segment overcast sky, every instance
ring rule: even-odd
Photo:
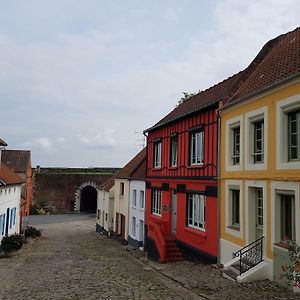
[[[138,133],[151,126],[173,109],[184,92],[194,92],[205,89],[243,69],[248,65],[267,41],[299,26],[300,0],[212,0],[208,1],[192,0],[45,0],[0,0],[0,99],[1,103],[0,136],[9,144],[8,149],[31,149],[33,165],[78,167],[101,166],[122,167],[141,149],[143,135]]]

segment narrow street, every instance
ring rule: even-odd
[[[144,265],[126,251],[126,247],[113,240],[97,234],[94,229],[95,221],[94,216],[82,215],[72,215],[68,216],[58,215],[56,216],[41,216],[33,217],[31,223],[41,225],[34,225],[42,230],[42,237],[32,242],[27,243],[14,257],[0,260],[0,277],[1,299],[201,299],[171,280]]]
[[[145,253],[101,235],[95,232],[95,220],[93,215],[64,215],[32,216],[29,223],[42,230],[42,237],[34,241],[30,241],[15,255],[9,258],[0,259],[0,299],[160,299],[258,299],[300,299],[299,296],[276,286],[271,282],[267,280],[241,284],[228,280],[222,277],[220,268],[216,266],[199,264],[188,261],[179,262],[168,264],[161,264],[147,260]]]

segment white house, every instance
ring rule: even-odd
[[[15,233],[19,233],[20,229],[20,223],[19,214],[21,195],[21,188],[24,180],[16,174],[8,167],[4,163],[0,163],[0,240],[4,237],[2,236],[10,235]],[[4,141],[0,139],[0,156],[1,154],[1,148],[7,146],[7,145]],[[1,162],[1,156],[0,159]]]
[[[96,226],[96,231],[106,235],[110,236],[113,231],[114,206],[114,179],[109,179],[102,184],[98,190],[97,197],[97,203]]]
[[[132,214],[131,218],[135,217],[135,234],[140,232],[139,226],[144,224],[139,223],[140,220],[144,221],[144,213],[141,208],[139,211],[138,208],[132,209],[131,201],[130,199],[134,195],[134,189],[137,196],[138,191],[145,191],[145,184],[139,182],[145,178],[146,158],[146,149],[143,149],[123,168],[116,173],[115,178],[115,186],[114,209],[114,236],[123,241],[135,241],[138,237],[138,235],[131,236],[134,230],[132,222],[130,222],[130,209],[136,212]],[[139,246],[139,242],[135,242],[135,246]],[[143,242],[143,237],[137,240]],[[139,199],[138,195],[135,200]],[[132,229],[129,229],[130,225]]]

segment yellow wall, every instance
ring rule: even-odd
[[[267,184],[267,197],[266,201],[267,229],[266,235],[267,249],[267,256],[272,259],[271,230],[271,195],[270,182],[276,180],[300,181],[300,170],[276,170],[276,103],[279,101],[295,95],[300,94],[300,82],[294,82],[291,85],[275,89],[270,93],[261,96],[254,99],[245,101],[241,104],[237,104],[221,112],[221,135],[220,158],[220,206],[220,232],[220,238],[240,246],[245,246],[246,240],[245,223],[245,208],[243,213],[243,231],[241,239],[233,236],[225,232],[226,221],[225,216],[226,209],[225,204],[225,179],[236,179],[243,180],[243,194],[241,198],[244,202],[244,209],[245,207],[245,195],[246,191],[245,184],[245,180],[264,180]],[[226,121],[238,116],[243,115],[244,130],[243,134],[244,140],[240,142],[243,143],[243,156],[245,160],[245,139],[246,121],[245,114],[252,111],[267,106],[268,108],[268,142],[268,158],[266,170],[225,171],[226,140]],[[244,170],[244,161],[241,161]]]

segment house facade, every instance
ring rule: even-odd
[[[21,193],[20,216],[20,231],[23,232],[22,224],[24,225],[28,222],[28,218],[30,211],[30,206],[32,195],[32,174],[31,159],[31,155],[30,151],[26,150],[2,150],[1,161],[7,165],[11,169],[19,176],[23,179],[25,183],[22,187]]]
[[[114,207],[114,197],[115,193],[114,188],[114,179],[110,179],[108,180],[102,184],[98,190],[97,197],[97,201],[96,224],[96,231],[111,237],[113,230]]]
[[[21,187],[24,182],[22,178],[17,175],[7,166],[1,162],[0,165],[0,241],[3,236],[9,235],[20,232],[20,221],[19,216],[21,193]],[[1,147],[6,146],[6,143],[0,139],[0,146]],[[0,156],[2,151],[0,150]]]
[[[144,158],[143,162],[136,170],[132,175],[131,178],[129,190],[130,195],[129,204],[129,232],[128,243],[134,247],[143,248],[144,244],[144,238],[145,216],[145,187],[146,165],[146,152],[144,149]]]
[[[129,232],[129,218],[130,196],[130,188],[132,180],[135,180],[135,173],[139,172],[140,167],[144,162],[146,158],[146,149],[143,149],[127,164],[120,170],[116,174],[114,178],[114,222],[113,229],[115,238],[116,236],[120,241],[128,242]]]
[[[195,258],[211,262],[216,262],[218,254],[218,185],[217,179],[218,149],[218,117],[217,112],[220,102],[226,99],[229,92],[236,84],[241,74],[237,74],[220,83],[186,100],[155,125],[145,131],[147,135],[147,164],[146,187],[146,224],[147,228],[146,251],[162,262],[180,260],[183,254],[187,257]]]
[[[240,282],[268,278],[281,284],[285,283],[282,266],[289,265],[287,238],[300,244],[300,29],[298,28],[267,43],[254,60],[244,72],[243,79],[235,93],[227,102],[221,111],[220,184],[220,260],[228,274],[235,278]],[[238,262],[242,260],[242,267],[238,269],[238,273],[232,274],[233,267],[237,268]]]

